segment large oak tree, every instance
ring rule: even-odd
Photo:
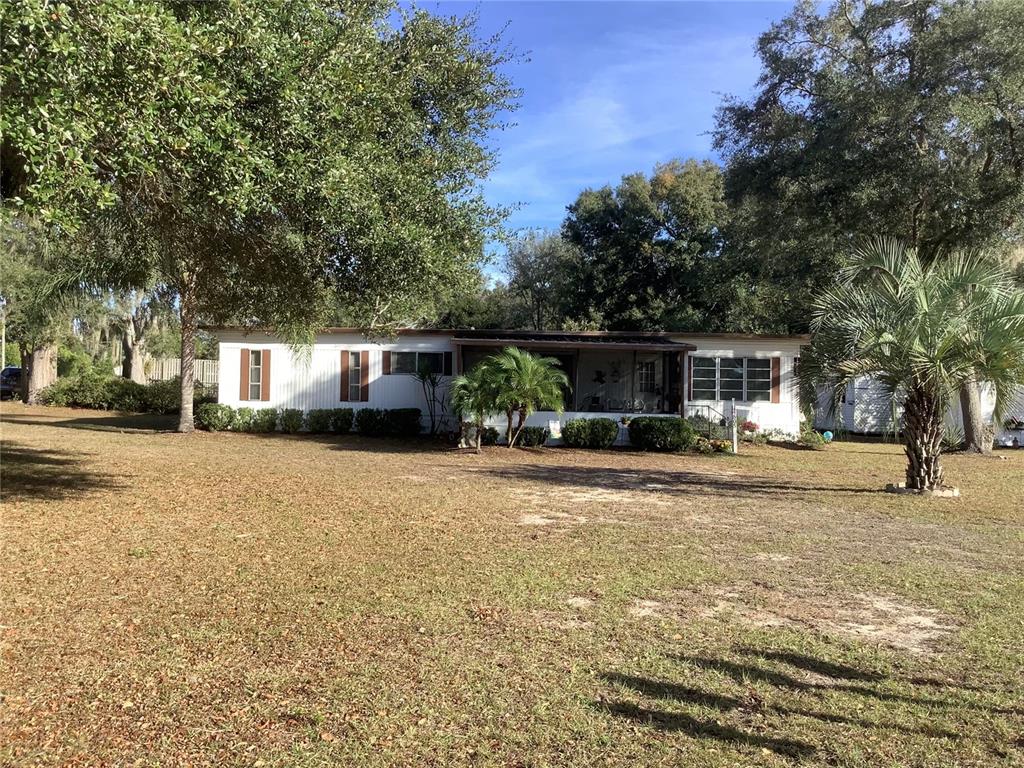
[[[87,268],[113,285],[164,284],[176,292],[182,330],[182,431],[192,430],[192,370],[196,331],[200,320],[270,325],[294,342],[305,341],[338,301],[366,328],[383,328],[420,311],[446,288],[469,277],[489,228],[497,224],[502,213],[486,205],[478,185],[495,160],[485,141],[516,94],[499,70],[507,55],[494,40],[476,39],[473,19],[444,19],[420,12],[402,13],[389,3],[288,0],[190,3],[149,1],[63,4],[21,3],[7,9],[3,55],[5,206],[30,211],[70,228],[88,227],[98,245]]]

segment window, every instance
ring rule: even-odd
[[[260,400],[262,393],[263,353],[259,350],[251,350],[249,355],[248,388],[248,400]]]
[[[695,357],[692,360],[692,399],[701,400],[717,400],[717,358]]]
[[[349,400],[357,402],[361,400],[361,356],[358,351],[349,352]]]
[[[746,395],[744,400],[758,402],[767,402],[771,400],[772,385],[771,358],[746,358]]]
[[[638,363],[637,379],[638,389],[640,393],[656,393],[655,376],[655,361],[642,361]]]
[[[391,353],[391,373],[396,374],[415,374],[423,370],[432,374],[441,374],[444,367],[444,355],[440,352],[417,352],[399,351]]]
[[[691,400],[732,400],[752,402],[766,402],[771,400],[772,392],[772,358],[724,358],[692,357]]]

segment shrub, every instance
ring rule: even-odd
[[[381,409],[363,408],[355,412],[354,421],[356,430],[360,435],[367,436],[383,436],[386,432],[386,423],[384,413]]]
[[[146,409],[153,412],[164,414],[174,413],[180,411],[180,377],[176,377],[166,380],[153,382],[147,386],[146,399]],[[196,395],[202,394],[197,387]]]
[[[107,401],[107,407],[113,410],[133,412],[142,412],[150,410],[149,405],[149,387],[127,379],[113,377],[106,383]]]
[[[497,444],[499,437],[499,433],[497,429],[486,425],[480,432],[481,445],[488,446],[493,446]]]
[[[332,417],[333,411],[330,409],[311,409],[307,414],[307,428],[310,433],[327,433],[332,431]]]
[[[703,436],[697,436],[691,448],[698,453],[705,454],[710,454],[714,453],[714,447],[709,439]]]
[[[814,449],[822,449],[825,445],[825,438],[819,433],[812,429],[801,431],[801,433],[797,442],[804,447]]]
[[[305,417],[304,413],[301,409],[289,408],[279,410],[279,419],[282,431],[289,434],[294,434],[302,430],[305,422]]]
[[[710,444],[714,452],[721,453],[732,453],[732,441],[721,439],[711,439]]]
[[[386,434],[393,436],[406,437],[413,437],[419,435],[421,431],[421,411],[417,408],[403,408],[399,409],[384,410],[384,417]]]
[[[741,432],[750,433],[756,433],[759,429],[759,425],[751,420],[748,419],[742,422],[739,428]]]
[[[546,427],[526,426],[521,431],[515,443],[523,447],[530,447],[543,446],[549,437],[550,432]]]
[[[350,408],[339,408],[330,410],[331,416],[330,428],[332,432],[344,434],[352,431],[354,420],[354,411]]]
[[[693,427],[688,421],[675,417],[638,417],[631,420],[628,427],[630,443],[640,450],[670,452],[686,450],[693,445],[697,437]]]
[[[262,408],[254,411],[249,431],[256,433],[267,433],[276,431],[278,422],[278,410],[274,408]]]
[[[562,438],[567,446],[579,448],[606,449],[613,445],[618,435],[618,423],[612,419],[602,418],[579,418],[567,422],[562,429]]]
[[[231,431],[244,432],[250,432],[252,429],[252,424],[255,411],[249,407],[242,407],[235,410],[232,419],[230,427]]]
[[[57,406],[137,412],[147,411],[147,387],[132,381],[106,374],[95,368],[90,368],[78,376],[59,379],[41,393],[40,398],[44,404]]]
[[[227,429],[232,425],[234,417],[234,410],[226,404],[210,403],[204,403],[197,406],[195,414],[196,421],[199,426],[210,431],[222,431]]]

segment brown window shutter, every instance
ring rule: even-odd
[[[341,372],[340,399],[343,403],[349,401],[349,351],[344,349],[340,353],[340,368]]]
[[[240,389],[239,400],[244,401],[249,400],[249,381],[250,353],[250,349],[241,349],[241,356],[240,383]]]
[[[391,375],[391,350],[383,350],[382,353],[382,375]]]
[[[687,354],[688,387],[688,395],[687,399],[693,401],[693,357]]]
[[[271,364],[271,350],[263,350],[261,354],[261,401],[270,401]]]
[[[369,402],[369,352],[364,350],[360,352],[360,401],[365,402]]]
[[[781,358],[774,356],[771,360],[771,403],[780,403]]]
[[[453,352],[443,352],[443,376],[451,376],[453,371]]]

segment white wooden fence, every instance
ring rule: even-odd
[[[162,358],[147,360],[147,380],[152,381],[165,380],[180,376],[181,362],[179,358]],[[194,364],[194,380],[207,386],[216,385],[219,379],[219,360],[203,359],[195,359]]]

